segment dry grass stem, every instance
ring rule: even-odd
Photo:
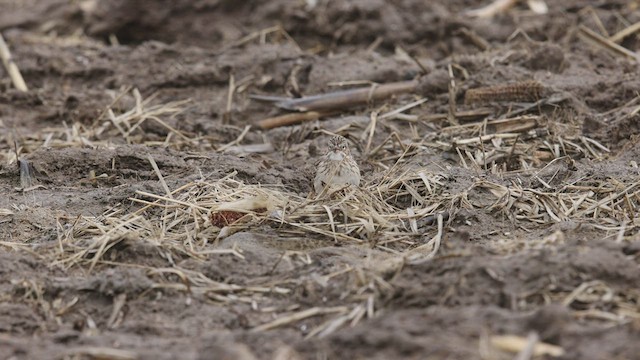
[[[12,57],[8,46],[3,37],[0,33],[0,58],[12,81],[14,86],[20,91],[27,92],[28,88],[20,72],[18,67],[14,61]]]
[[[624,39],[629,36],[632,35],[637,32],[640,31],[640,22],[636,22],[636,23],[629,26],[613,35],[609,37],[609,40],[615,43],[619,43]]]
[[[136,352],[114,348],[100,347],[84,346],[86,347],[77,347],[68,349],[64,353],[66,357],[70,357],[87,356],[94,359],[128,360],[136,360],[140,358],[140,357]]]
[[[301,311],[290,315],[284,316],[272,322],[258,326],[252,329],[253,332],[260,332],[283,326],[314,316],[329,314],[334,313],[342,313],[348,311],[347,307],[340,307],[324,308],[320,308],[316,307]]]
[[[74,147],[111,148],[119,139],[122,143],[172,147],[180,149],[187,147],[202,147],[203,143],[200,139],[188,136],[174,127],[171,123],[176,121],[176,117],[180,115],[190,100],[184,100],[152,105],[155,97],[153,95],[143,99],[137,90],[128,89],[116,97],[106,110],[97,117],[93,124],[85,124],[79,123],[67,124],[63,122],[63,126],[46,128],[42,131],[47,134],[44,139],[31,135],[27,135],[22,138],[21,145],[23,152],[28,153],[40,147],[63,148]],[[168,135],[165,141],[155,141],[149,133],[143,129],[144,122],[152,121],[167,130]],[[123,112],[115,110],[116,106],[127,94],[134,97],[136,101],[132,108]]]
[[[579,33],[580,37],[586,41],[599,47],[610,52],[615,55],[622,56],[626,57],[633,60],[638,61],[638,55],[634,52],[624,47],[584,26],[580,24],[579,29]]]

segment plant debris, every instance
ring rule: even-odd
[[[638,158],[638,7],[628,0],[586,6],[584,2],[504,1],[381,1],[163,2],[13,1],[0,14],[2,34],[0,81],[0,350],[1,358],[182,358],[285,359],[327,358],[572,359],[633,358],[640,352],[638,341],[640,189]],[[361,171],[361,184],[314,194],[312,180],[330,136],[344,136]]]

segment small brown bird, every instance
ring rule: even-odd
[[[340,187],[348,185],[352,185],[359,186],[361,176],[359,168],[356,162],[351,155],[347,140],[343,136],[335,135],[329,141],[329,150],[327,154],[322,157],[317,167],[317,172],[314,181],[314,187],[316,194],[320,194],[325,187]]]

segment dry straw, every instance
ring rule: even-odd
[[[424,104],[426,100],[418,98],[396,110],[373,112],[366,127],[345,126],[342,130],[362,142],[362,161],[377,169],[376,176],[367,175],[361,188],[348,187],[320,197],[304,197],[282,186],[244,183],[232,172],[219,179],[200,178],[171,189],[152,156],[147,158],[163,189],[157,193],[138,191],[129,198],[139,206],[129,211],[116,207],[99,216],[83,216],[59,219],[57,243],[40,256],[51,258],[57,266],[82,268],[92,272],[104,265],[143,268],[153,283],[150,288],[184,292],[208,298],[223,304],[268,302],[267,297],[291,294],[293,285],[285,280],[266,279],[247,285],[219,282],[198,271],[181,266],[175,258],[189,258],[198,261],[214,256],[232,256],[248,262],[241,246],[221,247],[215,246],[232,234],[241,231],[255,231],[259,227],[269,227],[282,239],[308,244],[305,250],[335,244],[371,251],[366,260],[375,262],[375,268],[357,258],[331,273],[319,276],[318,281],[326,285],[344,276],[352,276],[354,286],[336,303],[323,307],[289,309],[270,321],[255,327],[253,331],[265,331],[317,316],[326,317],[307,336],[325,337],[344,326],[355,325],[362,319],[375,316],[380,296],[393,290],[384,275],[398,273],[403,267],[434,261],[445,241],[446,227],[461,209],[482,209],[512,220],[515,226],[524,229],[570,220],[589,222],[591,226],[610,231],[619,239],[635,227],[635,212],[639,203],[640,183],[613,183],[591,177],[568,182],[562,173],[570,170],[573,158],[602,159],[609,150],[599,142],[581,135],[579,129],[569,121],[557,122],[545,115],[521,114],[488,119],[486,109],[469,112],[452,111],[439,118],[455,117],[454,124],[429,133],[418,132],[418,126],[431,123],[434,117],[405,113]],[[91,126],[77,123],[48,130],[44,139],[32,136],[20,140],[25,153],[42,146],[58,147],[109,146],[114,142],[206,149],[209,141],[181,132],[171,125],[189,102],[185,100],[155,105],[152,96],[144,100],[136,89],[125,89]],[[127,263],[113,256],[122,244],[137,244],[151,247],[167,261],[161,266]],[[442,153],[477,177],[465,187],[453,191],[450,171],[443,162],[424,164],[424,153]],[[162,143],[150,138],[141,128],[149,120],[164,128],[168,135]],[[296,258],[306,264],[312,263],[308,251],[285,251],[273,265],[273,272],[281,261]],[[246,126],[236,139],[216,149],[225,152],[239,148],[251,128]],[[135,105],[125,111],[115,111],[116,106],[124,96],[134,97]],[[226,223],[214,221],[220,213],[235,215]],[[0,209],[0,219],[14,216],[13,209]],[[409,125],[409,134],[398,131],[393,122]],[[117,324],[119,315],[115,312],[109,320],[110,326]],[[3,242],[1,246],[23,249],[16,244]],[[550,243],[563,239],[558,235],[544,240]],[[578,298],[584,291],[577,291],[567,301]],[[126,299],[122,298],[114,307],[121,308]],[[483,119],[470,124],[469,119]]]

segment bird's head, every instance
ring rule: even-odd
[[[329,152],[342,153],[349,156],[350,152],[350,151],[347,140],[343,136],[337,135],[332,137],[329,141]]]

